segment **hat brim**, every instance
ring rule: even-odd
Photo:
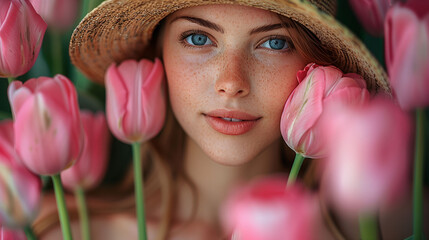
[[[153,58],[154,49],[151,41],[153,33],[160,21],[170,14],[178,10],[189,7],[212,4],[236,4],[254,7],[267,10],[287,17],[305,26],[317,36],[323,44],[332,49],[338,49],[339,61],[345,61],[349,71],[362,75],[367,82],[368,89],[374,92],[391,92],[386,73],[362,42],[332,16],[326,13],[307,1],[295,0],[267,0],[263,1],[259,0],[110,0],[104,2],[88,14],[75,29],[71,38],[69,53],[73,64],[78,68],[90,79],[103,84],[105,71],[114,62],[119,63],[127,59]]]

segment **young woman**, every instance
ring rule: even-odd
[[[106,69],[113,62],[119,62],[131,58],[139,59],[159,57],[164,64],[169,98],[169,111],[166,124],[158,137],[144,144],[145,148],[142,158],[145,170],[146,212],[150,239],[226,239],[219,225],[219,207],[231,189],[239,184],[261,176],[277,173],[287,173],[291,165],[291,154],[282,140],[279,127],[282,110],[289,95],[297,85],[296,73],[312,61],[321,65],[335,65],[345,72],[355,72],[364,76],[371,92],[390,92],[384,72],[359,40],[333,18],[336,6],[336,0],[315,1],[285,0],[192,0],[108,0],[93,11],[82,21],[75,31],[70,44],[70,53],[73,63],[92,80],[102,83]],[[94,239],[135,239],[137,234],[131,185],[128,189],[131,194],[124,198],[104,197],[108,195],[117,195],[116,190],[106,191],[101,200],[89,199]],[[34,227],[44,239],[56,239],[60,234],[58,225],[53,229],[49,223],[50,216],[46,210]],[[341,239],[344,234],[331,224],[330,217],[326,216],[326,227],[320,234],[320,239]],[[316,187],[310,166],[306,167],[305,179],[310,187]],[[73,229],[78,230],[78,222],[73,222]]]

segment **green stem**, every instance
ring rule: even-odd
[[[89,216],[85,198],[85,193],[83,189],[84,188],[78,187],[75,191],[75,195],[77,202],[80,220],[81,232],[82,240],[89,240],[91,239],[90,228]]]
[[[52,75],[61,74],[65,74],[63,71],[63,64],[62,44],[62,40],[61,33],[51,30],[50,33],[52,45],[51,53],[52,55],[52,67],[51,71]]]
[[[144,207],[143,185],[142,168],[141,164],[140,143],[132,143],[133,155],[134,175],[135,191],[136,207],[138,223],[138,228],[139,240],[146,240],[147,238]]]
[[[15,78],[13,77],[8,77],[8,83],[11,84],[11,82],[15,80]]]
[[[60,221],[63,237],[63,240],[71,240],[72,236],[69,218],[66,205],[63,188],[62,186],[61,179],[59,174],[51,175],[53,182],[56,199],[57,205]]]
[[[298,153],[297,152],[293,163],[292,168],[289,175],[287,185],[288,187],[294,183],[297,177],[303,162],[305,158],[304,156]]]
[[[25,235],[27,236],[27,240],[37,240],[37,238],[32,228],[30,227],[32,226],[26,226],[24,229]]]
[[[379,228],[378,221],[377,217],[376,217],[372,215],[361,215],[359,218],[359,224],[361,240],[374,240],[381,239],[379,235]]]
[[[417,109],[416,112],[415,146],[414,167],[414,173],[413,196],[413,232],[414,240],[423,240],[423,181],[424,161],[423,157],[424,149],[424,137],[423,133],[424,129],[424,113],[423,109]]]

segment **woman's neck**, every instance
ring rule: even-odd
[[[195,185],[197,192],[198,204],[196,210],[195,220],[200,220],[218,227],[219,213],[220,208],[223,202],[230,192],[237,186],[259,176],[280,172],[281,168],[281,160],[280,141],[271,145],[255,158],[244,164],[237,166],[228,166],[219,164],[209,158],[195,142],[188,138],[186,146],[185,159],[185,170],[191,180]],[[194,205],[192,193],[186,184],[180,184],[178,191],[179,196],[178,215],[179,219],[189,219]]]

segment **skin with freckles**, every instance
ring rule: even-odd
[[[189,137],[209,158],[218,163],[228,165],[237,165],[249,162],[257,158],[263,159],[268,151],[278,151],[278,141],[280,137],[279,124],[282,111],[288,96],[297,85],[296,72],[304,67],[307,62],[295,49],[289,37],[289,31],[282,26],[279,17],[271,12],[254,8],[234,5],[230,6],[222,5],[218,6],[200,6],[181,10],[169,16],[165,22],[162,48],[172,108],[175,116]],[[240,119],[252,119],[251,126],[236,134],[225,134],[229,128],[219,119],[220,115]],[[224,131],[217,129],[218,125],[227,129]],[[212,113],[220,110],[222,113]],[[214,121],[212,126],[210,118]]]

